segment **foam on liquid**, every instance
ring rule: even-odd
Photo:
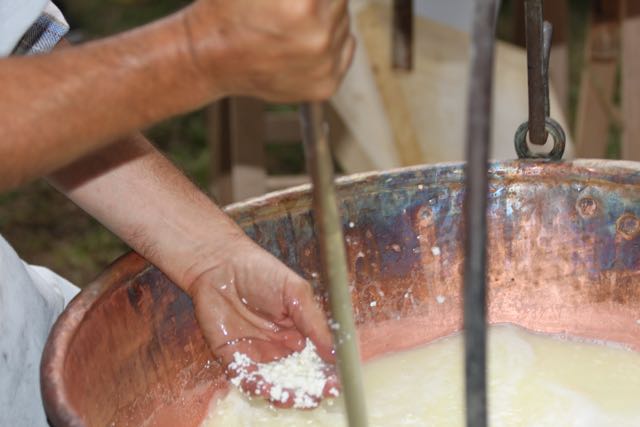
[[[490,423],[491,427],[640,427],[640,354],[619,348],[564,340],[533,334],[512,326],[492,326],[489,333]],[[370,426],[462,427],[464,423],[463,398],[463,336],[456,335],[420,348],[385,356],[364,365],[363,370]],[[292,410],[276,410],[260,400],[251,401],[234,389],[220,401],[213,403],[211,412],[203,427],[274,427],[289,426],[346,427],[342,399],[325,400],[319,408],[310,411]]]

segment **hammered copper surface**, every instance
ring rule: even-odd
[[[491,322],[512,322],[534,330],[615,341],[640,351],[640,165],[636,163],[581,161],[570,163],[513,162],[496,164],[491,168],[489,265],[489,316]],[[196,426],[201,420],[214,393],[226,391],[227,384],[220,366],[211,359],[194,319],[190,300],[160,273],[133,253],[116,262],[72,303],[55,326],[45,351],[42,370],[45,405],[54,426]],[[442,165],[354,176],[342,180],[339,189],[356,316],[364,358],[417,345],[456,332],[461,326],[461,305],[463,168],[459,165]],[[319,270],[308,188],[299,188],[232,206],[228,210],[254,239],[309,280],[319,295],[325,296],[317,277]]]

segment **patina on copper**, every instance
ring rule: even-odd
[[[511,322],[536,331],[613,341],[640,351],[640,189],[640,163],[580,161],[557,164],[519,161],[495,164],[490,169],[488,304],[488,318],[491,323]],[[160,272],[133,253],[120,259],[74,300],[54,327],[42,363],[43,394],[47,412],[54,426],[198,426],[213,395],[226,392],[228,386],[220,366],[212,359],[194,319],[190,300]],[[461,297],[463,259],[461,211],[464,188],[462,165],[442,165],[352,176],[340,181],[339,190],[355,314],[364,359],[426,343],[462,329]],[[327,305],[323,286],[318,281],[319,266],[309,190],[305,186],[232,206],[227,210],[253,238],[309,280]]]

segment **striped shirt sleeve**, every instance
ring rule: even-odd
[[[39,17],[25,33],[16,46],[13,52],[14,55],[29,55],[46,53],[53,49],[58,42],[62,39],[69,30],[69,26],[58,8],[53,3],[49,2]]]

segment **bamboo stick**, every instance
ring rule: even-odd
[[[345,400],[349,427],[367,427],[367,417],[362,380],[357,335],[352,309],[352,302],[348,282],[346,256],[342,230],[342,223],[339,212],[334,184],[334,173],[330,147],[323,117],[322,103],[308,103],[301,106],[301,118],[303,138],[309,173],[312,179],[316,234],[319,241],[323,279],[328,285],[331,310],[334,324],[339,327],[332,327],[337,353],[338,368]]]

